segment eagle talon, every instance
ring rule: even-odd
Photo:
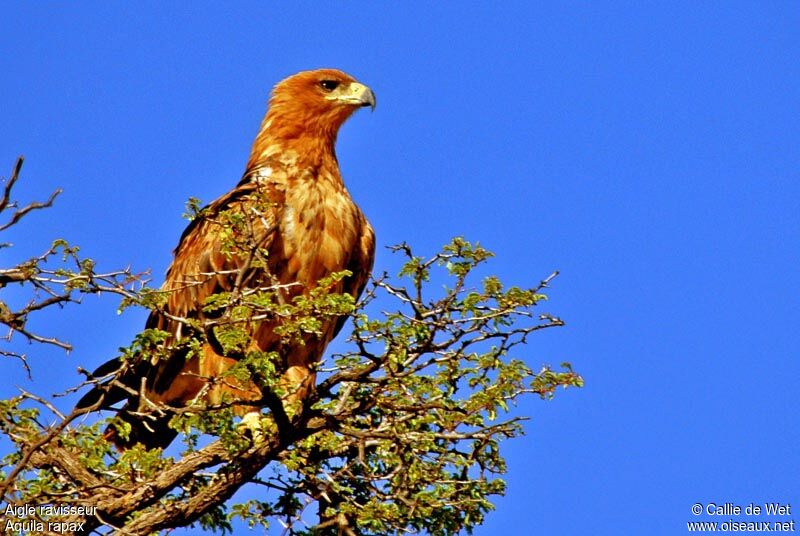
[[[265,438],[264,429],[262,425],[261,417],[261,413],[256,411],[252,411],[245,414],[238,426],[243,429],[243,434],[255,443],[261,443]]]

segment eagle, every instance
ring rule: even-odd
[[[129,433],[121,434],[112,423],[104,436],[123,450],[139,442],[147,449],[168,447],[178,433],[169,426],[169,414],[148,411],[154,407],[184,407],[199,399],[214,403],[229,399],[249,401],[262,399],[262,391],[251,381],[219,380],[242,355],[226,351],[212,327],[215,313],[206,305],[211,296],[270,286],[287,303],[313,290],[321,280],[333,274],[350,274],[329,279],[331,292],[351,295],[356,301],[367,283],[374,259],[375,232],[344,186],[335,152],[336,135],[344,122],[360,107],[376,107],[374,91],[338,69],[302,71],[279,82],[274,87],[244,173],[237,186],[202,209],[182,233],[162,288],[167,302],[150,314],[145,327],[168,333],[160,355],[133,365],[118,357],[99,367],[92,375],[96,385],[77,403],[78,408],[109,409],[125,401],[117,416],[129,425]],[[301,399],[314,387],[316,366],[329,342],[339,333],[345,319],[342,315],[324,318],[313,334],[289,343],[279,333],[280,319],[274,316],[246,323],[247,347],[252,350],[278,353],[280,380],[293,399]],[[197,330],[204,331],[201,350],[190,353],[179,344]],[[231,230],[232,221],[247,228],[246,239],[236,248],[236,229]],[[260,255],[254,263],[253,250]]]

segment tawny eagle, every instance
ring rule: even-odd
[[[324,69],[300,72],[279,82],[274,88],[242,179],[235,188],[206,206],[183,232],[162,286],[168,297],[165,306],[150,315],[146,326],[169,332],[165,355],[139,365],[122,367],[119,359],[108,362],[93,373],[96,379],[121,370],[113,382],[96,385],[78,404],[78,408],[98,405],[104,409],[126,400],[119,416],[131,426],[130,436],[124,441],[112,426],[105,435],[122,448],[141,442],[146,448],[166,447],[177,435],[167,424],[168,416],[144,418],[132,415],[162,404],[179,408],[200,397],[213,402],[227,396],[252,401],[262,395],[254,384],[214,380],[236,363],[236,356],[225,356],[212,331],[206,334],[201,354],[186,360],[186,351],[168,351],[191,331],[183,319],[206,320],[205,303],[210,296],[232,291],[238,285],[246,289],[274,283],[287,301],[314,288],[319,280],[333,273],[348,270],[353,274],[336,283],[332,291],[359,297],[365,286],[373,263],[375,242],[373,229],[348,192],[341,177],[334,148],[339,127],[359,108],[377,104],[372,90],[340,70]],[[300,343],[286,345],[274,331],[280,322],[274,318],[248,323],[249,347],[265,352],[280,351],[282,381],[291,385],[296,397],[308,391],[315,380],[314,370],[326,347],[342,327],[343,317],[327,319],[315,335]],[[224,214],[249,217],[252,242],[266,255],[267,263],[248,262],[247,255],[226,250]]]

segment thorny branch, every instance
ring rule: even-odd
[[[73,346],[59,338],[38,333],[28,328],[28,320],[32,314],[54,306],[62,307],[70,303],[80,303],[82,296],[88,294],[115,294],[128,299],[137,299],[146,282],[146,273],[134,273],[130,268],[104,273],[96,271],[93,261],[78,256],[78,248],[70,246],[66,241],[58,239],[40,255],[22,261],[9,268],[0,268],[0,290],[10,284],[18,284],[27,294],[22,305],[15,307],[0,299],[0,323],[7,328],[6,334],[0,337],[0,341],[10,342],[16,332],[30,342],[53,345],[69,352]],[[34,211],[51,207],[61,190],[56,190],[46,202],[31,202],[21,207],[13,197],[13,189],[18,180],[23,161],[21,156],[17,161],[10,177],[6,180],[0,200],[0,218],[5,217],[7,212],[12,211],[6,222],[0,225],[0,232],[15,226],[27,215]],[[30,376],[30,370],[24,353],[0,347],[0,356],[19,358]],[[11,247],[7,242],[0,247]]]

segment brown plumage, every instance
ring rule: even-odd
[[[354,274],[340,281],[332,290],[358,297],[366,284],[374,259],[374,232],[343,184],[334,150],[338,129],[361,106],[376,106],[373,92],[340,70],[326,69],[299,73],[278,83],[272,92],[267,113],[255,141],[243,178],[235,188],[207,206],[182,234],[162,289],[170,292],[163,312],[152,312],[146,326],[169,332],[168,348],[186,336],[190,328],[179,318],[208,320],[203,308],[207,297],[240,288],[254,288],[272,284],[288,285],[280,293],[286,301],[313,288],[321,278],[346,269]],[[183,406],[199,395],[214,403],[227,394],[234,399],[255,400],[262,396],[256,385],[212,380],[235,363],[236,356],[224,356],[212,330],[207,331],[201,358],[185,359],[185,352],[173,351],[164,358],[127,370],[118,380],[138,392],[144,378],[144,392],[149,402]],[[268,320],[248,325],[251,349],[281,352],[283,382],[294,398],[301,398],[314,383],[314,365],[342,326],[341,318],[324,322],[320,335],[306,338],[305,344],[284,344],[274,332],[278,320]],[[138,442],[149,448],[166,446],[177,435],[167,425],[166,419],[140,419],[123,410],[119,415],[133,427],[128,441],[123,441],[112,427],[106,435],[122,448]],[[250,260],[245,250],[232,254],[226,246],[221,219],[226,215],[240,215],[249,223],[248,243],[268,253],[266,270]],[[87,394],[77,406],[87,408],[97,403],[104,392],[103,408],[127,399],[126,410],[142,410],[146,404],[127,390],[100,385]],[[95,376],[105,375],[119,368],[119,360],[100,367]]]

